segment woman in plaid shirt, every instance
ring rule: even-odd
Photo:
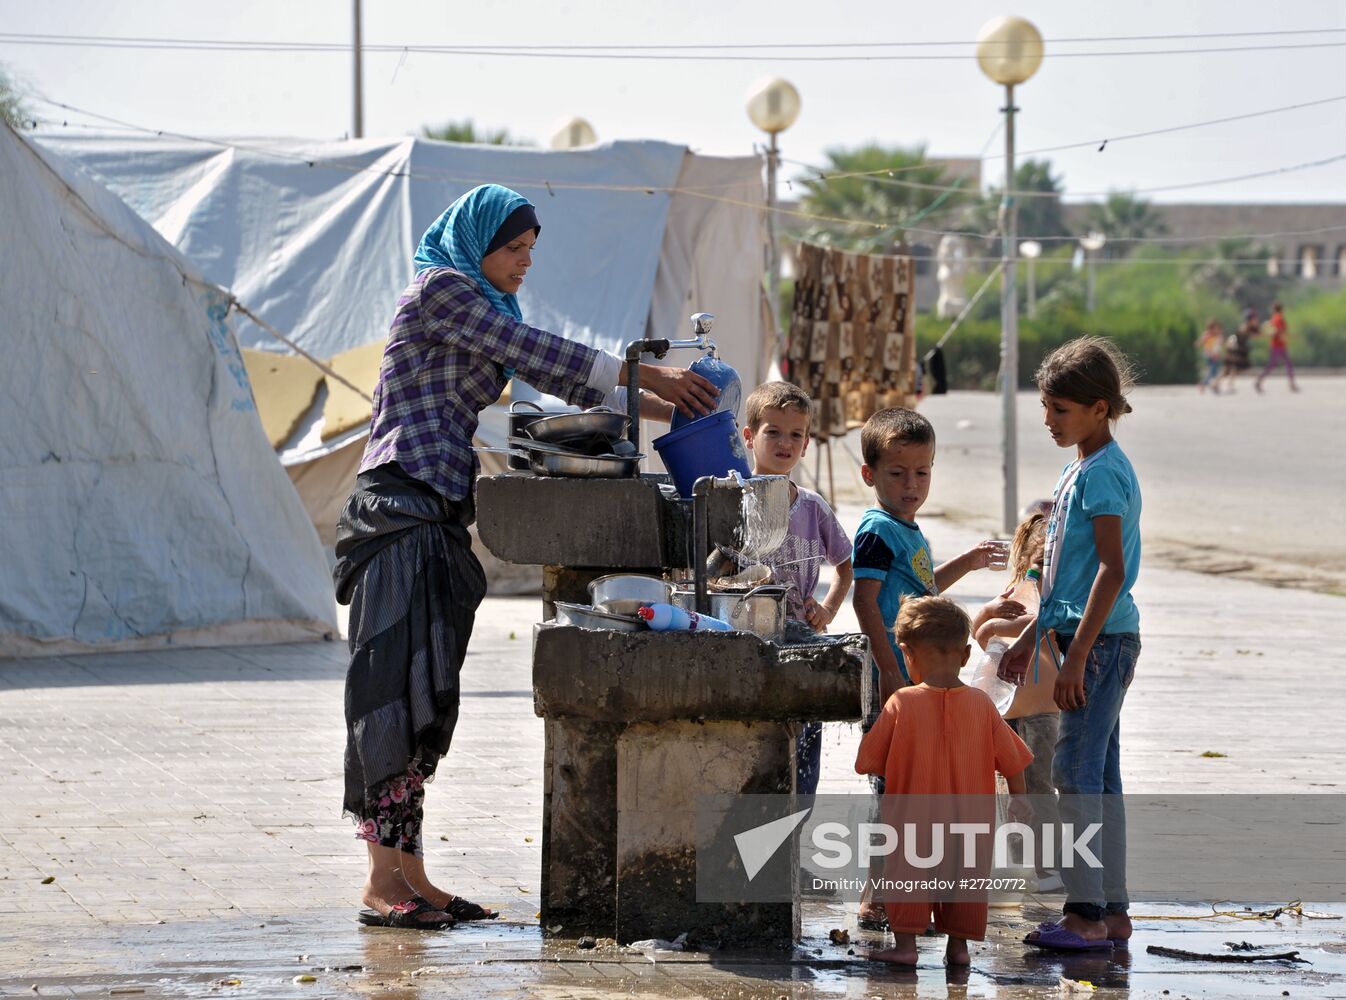
[[[498,185],[482,185],[457,200],[424,235],[415,257],[417,274],[398,302],[373,399],[371,430],[355,487],[338,521],[335,576],[338,600],[349,605],[350,663],[346,687],[345,811],[357,821],[357,837],[367,842],[369,869],[360,921],[381,926],[439,927],[497,915],[433,885],[424,871],[421,828],[424,787],[450,744],[459,709],[459,675],[478,606],[486,591],[483,571],[471,551],[467,527],[474,519],[473,486],[479,469],[471,444],[480,411],[497,400],[512,376],[579,406],[624,402],[622,359],[524,324],[515,294],[525,278],[540,229],[534,209],[521,195]],[[690,417],[714,410],[716,388],[690,371],[641,364],[640,383],[652,393],[641,405],[645,416],[668,419],[675,405]]]

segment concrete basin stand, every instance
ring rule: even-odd
[[[697,804],[699,796],[747,793],[794,794],[796,738],[802,721],[861,718],[863,677],[868,668],[868,642],[861,636],[787,647],[744,633],[622,633],[542,623],[534,631],[533,681],[536,713],[545,720],[541,925],[560,936],[609,936],[621,942],[686,935],[692,947],[788,947],[799,935],[798,887],[788,903],[698,903],[696,897]],[[618,569],[658,573],[689,565],[690,522],[685,504],[668,495],[653,477],[629,480],[565,480],[509,474],[478,480],[479,537],[498,558],[518,563],[545,562],[544,599],[587,602],[587,580]],[[732,488],[713,491],[710,541],[732,545],[742,497]],[[788,501],[770,508],[788,518]]]

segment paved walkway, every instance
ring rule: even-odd
[[[340,813],[341,705],[344,643],[137,653],[0,662],[0,954],[0,993],[106,996],[109,989],[141,989],[148,995],[304,995],[605,997],[614,995],[762,997],[827,995],[1026,996],[1055,992],[1060,974],[1097,981],[1115,995],[1196,995],[1346,995],[1345,921],[1141,921],[1133,956],[1068,963],[1023,959],[1016,938],[1048,909],[998,911],[990,943],[976,947],[968,985],[948,984],[934,949],[916,974],[878,970],[824,939],[828,927],[854,926],[854,914],[816,904],[806,910],[809,937],[792,959],[689,956],[685,964],[650,961],[608,949],[582,953],[541,944],[536,928],[540,838],[542,726],[532,713],[529,656],[537,599],[489,598],[483,608],[464,672],[463,714],[456,743],[428,797],[428,864],[452,889],[505,910],[505,924],[432,935],[360,930],[352,919],[363,874],[362,851]],[[1129,791],[1339,791],[1346,768],[1340,720],[1346,713],[1346,666],[1340,646],[1342,599],[1173,570],[1146,568],[1140,585],[1145,647],[1125,715],[1125,768]],[[1311,969],[1243,970],[1216,981],[1212,969],[1146,955],[1147,942],[1218,948],[1230,939],[1296,943],[1314,963]],[[835,725],[825,735],[823,791],[853,791],[854,726]],[[925,524],[939,560],[977,536],[939,518]],[[996,592],[998,580],[983,572],[951,591],[971,604]],[[311,971],[318,983],[300,988],[290,977]],[[1180,907],[1146,907],[1148,914],[1179,914]]]
[[[1338,458],[1346,431],[1346,376],[1313,374],[1301,380],[1302,392],[1291,395],[1283,378],[1268,381],[1262,396],[1245,379],[1234,396],[1201,396],[1194,386],[1140,386],[1131,397],[1135,412],[1121,419],[1116,434],[1135,466],[1145,494],[1143,525],[1150,565],[1169,565],[1346,595],[1346,495],[1346,463]],[[992,392],[955,392],[922,400],[921,411],[935,425],[939,443],[928,508],[941,508],[961,518],[981,518],[998,525],[1001,516],[1000,401]],[[1057,447],[1043,430],[1038,393],[1024,390],[1018,397],[1020,501],[1048,495],[1071,454]],[[858,430],[833,452],[836,488],[859,498],[861,485],[846,449],[859,458]]]

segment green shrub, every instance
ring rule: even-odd
[[[1200,367],[1194,342],[1207,319],[1216,318],[1230,331],[1242,319],[1239,305],[1187,280],[1192,266],[1184,262],[1096,266],[1096,311],[1091,315],[1083,309],[1087,275],[1070,267],[1069,251],[1057,250],[1036,262],[1038,316],[1031,320],[1021,314],[1019,325],[1019,386],[1030,387],[1034,370],[1045,355],[1061,344],[1083,334],[1110,337],[1136,365],[1140,381],[1151,384],[1194,384]],[[1284,298],[1290,331],[1289,349],[1297,367],[1346,368],[1346,288],[1326,291],[1305,284],[1289,287]],[[998,373],[1000,348],[999,287],[991,287],[944,347],[950,388],[994,390]],[[948,328],[950,321],[918,312],[915,324],[918,357],[923,356]],[[1251,359],[1256,369],[1266,362],[1269,337],[1253,340]],[[793,284],[784,282],[782,316],[788,319]],[[969,295],[982,283],[986,272],[969,274],[966,287]],[[1020,266],[1020,308],[1026,303],[1025,270]],[[1262,310],[1264,320],[1269,314],[1269,303]]]
[[[1184,383],[1195,379],[1196,357],[1193,345],[1197,335],[1197,325],[1190,317],[1174,313],[1148,313],[1140,311],[1100,311],[1090,316],[1076,307],[1063,304],[1030,320],[1021,317],[1019,328],[1019,386],[1031,387],[1033,374],[1041,360],[1056,347],[1081,335],[1107,336],[1125,352],[1137,369],[1141,381],[1151,384]],[[1000,321],[969,320],[956,331],[944,347],[951,387],[962,389],[994,389],[1000,361]],[[948,321],[921,314],[916,323],[918,355],[923,355],[947,329]]]

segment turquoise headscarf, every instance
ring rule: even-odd
[[[523,319],[516,295],[499,292],[482,274],[480,263],[495,234],[511,213],[523,205],[532,204],[517,192],[497,184],[485,184],[472,189],[454,202],[424,234],[413,258],[417,272],[433,267],[452,268],[472,278],[495,309],[518,320]]]

